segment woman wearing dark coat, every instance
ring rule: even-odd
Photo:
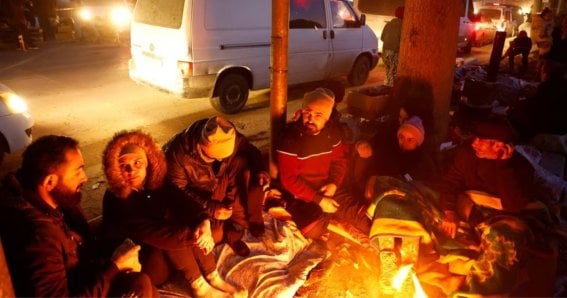
[[[211,231],[209,217],[202,207],[185,199],[182,191],[172,186],[164,184],[167,167],[164,154],[150,136],[139,131],[118,132],[107,146],[103,155],[104,169],[109,185],[103,199],[103,235],[109,242],[120,242],[128,237],[142,246],[141,256],[142,270],[150,276],[155,284],[160,284],[166,281],[171,269],[181,270],[189,283],[195,296],[202,297],[222,292],[236,294],[237,290],[221,278],[216,270],[216,264],[211,251],[214,246]]]

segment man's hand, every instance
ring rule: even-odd
[[[335,195],[337,188],[337,186],[333,183],[330,183],[323,185],[319,190],[319,192],[325,197],[332,197]]]
[[[333,199],[328,197],[323,197],[319,203],[319,205],[324,212],[327,213],[335,213],[340,205]]]
[[[218,220],[225,220],[229,219],[232,215],[232,208],[228,207],[224,207],[220,205],[214,209],[214,212],[213,217]]]
[[[443,219],[441,223],[441,228],[444,233],[448,236],[452,238],[455,238],[457,230],[457,221],[458,223],[457,215],[454,211],[450,211],[446,210],[448,211],[444,211],[444,215]]]
[[[195,244],[207,254],[211,252],[215,244],[213,239],[209,220],[205,220],[198,225],[194,232]]]
[[[117,267],[121,271],[126,271],[141,272],[141,265],[138,259],[138,253],[141,248],[139,245],[135,245],[130,239],[126,239],[112,254],[111,260]]]
[[[367,159],[365,158],[370,158],[373,154],[372,148],[368,142],[366,141],[358,141],[355,145],[356,150],[358,155],[362,158]]]

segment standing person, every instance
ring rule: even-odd
[[[216,244],[224,240],[239,256],[248,256],[250,252],[248,247],[241,239],[245,229],[249,229],[252,234],[257,237],[261,236],[264,231],[262,212],[263,193],[256,191],[248,192],[249,188],[262,188],[265,182],[269,184],[269,175],[265,170],[260,151],[246,140],[244,136],[237,131],[233,124],[218,116],[196,121],[185,130],[174,136],[164,147],[168,165],[167,179],[184,192],[189,200],[193,200],[206,209],[211,218],[213,237]]]
[[[164,185],[167,166],[164,154],[151,137],[140,131],[124,131],[116,134],[104,150],[103,157],[104,170],[109,186],[103,197],[103,236],[111,243],[120,242],[129,237],[142,245],[141,253],[142,271],[149,275],[155,285],[162,284],[168,279],[170,268],[182,271],[196,297],[206,297],[213,295],[231,294],[239,297],[247,294],[240,292],[223,280],[218,273],[214,257],[211,251],[214,246],[208,214],[195,202],[185,199],[183,192],[171,185]]]
[[[7,2],[9,14],[9,23],[16,33],[17,47],[21,50],[26,52],[28,48],[31,49],[37,49],[37,47],[30,42],[28,30],[28,20],[26,19],[25,4],[24,0],[6,0]]]
[[[404,7],[402,6],[395,9],[395,18],[388,22],[385,26],[382,32],[381,39],[383,42],[383,58],[386,69],[386,76],[384,81],[384,85],[389,86],[393,86],[395,77],[397,73],[397,68],[400,44],[402,28],[402,21],[404,14]]]
[[[40,26],[43,31],[43,36],[45,41],[51,40],[55,40],[55,31],[56,29],[54,25],[56,21],[57,17],[56,4],[56,0],[35,0],[34,3]]]
[[[509,47],[503,56],[503,58],[508,57],[509,61],[509,66],[510,72],[514,72],[514,60],[516,55],[522,55],[522,66],[519,72],[526,72],[528,68],[528,59],[532,46],[532,40],[527,35],[527,31],[520,31],[517,36],[517,37],[512,40]]]
[[[341,139],[342,135],[337,125],[333,124],[330,119],[334,104],[334,96],[330,90],[323,88],[318,88],[313,91],[309,92],[304,95],[300,116],[297,120],[287,124],[277,147],[277,163],[282,186],[290,195],[287,201],[287,209],[300,230],[306,237],[315,239],[320,238],[326,233],[329,219],[331,214],[338,219],[350,223],[363,233],[368,234],[370,226],[370,221],[365,215],[367,205],[357,201],[351,194],[349,189],[342,187],[347,170],[347,150]]]
[[[84,162],[76,140],[68,137],[49,135],[38,139],[28,146],[22,157],[22,165],[16,175],[11,174],[7,176],[1,197],[0,232],[17,296],[100,297],[114,296],[143,297],[154,297],[154,290],[148,277],[139,272],[141,268],[138,259],[139,246],[126,241],[116,249],[109,260],[105,261],[102,265],[98,264],[97,247],[93,245],[88,224],[80,206],[81,189],[88,179],[84,170]]]

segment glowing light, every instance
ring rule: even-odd
[[[91,21],[93,17],[92,13],[89,8],[84,8],[80,10],[79,15],[84,21]]]
[[[401,289],[402,285],[407,278],[413,266],[412,264],[408,264],[410,265],[405,265],[400,268],[396,274],[393,279],[392,286],[398,291],[402,290]]]
[[[113,23],[117,26],[122,27],[126,26],[130,23],[131,19],[131,13],[129,9],[125,7],[121,6],[117,6],[119,7],[114,7],[111,12],[111,18]]]

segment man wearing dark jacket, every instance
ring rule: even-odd
[[[312,238],[319,238],[325,233],[329,218],[328,214],[333,214],[337,219],[346,221],[351,223],[363,233],[369,233],[370,221],[365,215],[367,205],[356,201],[347,189],[341,188],[347,169],[347,150],[346,145],[342,143],[342,135],[336,124],[329,121],[334,105],[334,94],[329,90],[322,87],[305,94],[300,117],[295,121],[287,124],[277,149],[277,161],[280,179],[283,187],[294,198],[287,202],[287,209],[295,222],[305,236]]]
[[[249,229],[253,235],[260,236],[263,232],[262,205],[263,196],[261,192],[247,190],[261,188],[261,183],[269,183],[269,176],[265,170],[259,150],[247,141],[243,135],[236,131],[234,125],[218,116],[207,119],[202,119],[195,122],[185,130],[177,134],[164,146],[168,167],[167,179],[180,189],[184,191],[188,198],[200,204],[210,214],[213,236],[217,244],[223,240],[238,254],[246,257],[250,252],[247,246],[241,239],[244,229]]]
[[[101,297],[122,295],[143,297],[155,295],[148,276],[139,273],[138,251],[141,247],[126,241],[114,251],[110,261],[102,262],[96,255],[96,248],[92,244],[88,225],[80,207],[81,189],[87,180],[82,156],[77,141],[67,137],[50,135],[37,139],[23,153],[22,165],[17,175],[8,175],[1,196],[0,221],[0,232],[17,296]],[[124,274],[131,271],[135,273]]]
[[[440,197],[441,209],[444,214],[441,227],[446,234],[454,238],[456,234],[458,217],[472,222],[473,226],[483,220],[476,211],[475,205],[484,206],[509,213],[517,213],[523,209],[537,197],[537,187],[534,183],[534,170],[531,164],[520,154],[514,150],[515,133],[505,119],[491,118],[476,123],[475,137],[472,143],[463,144],[458,150],[440,186]]]

